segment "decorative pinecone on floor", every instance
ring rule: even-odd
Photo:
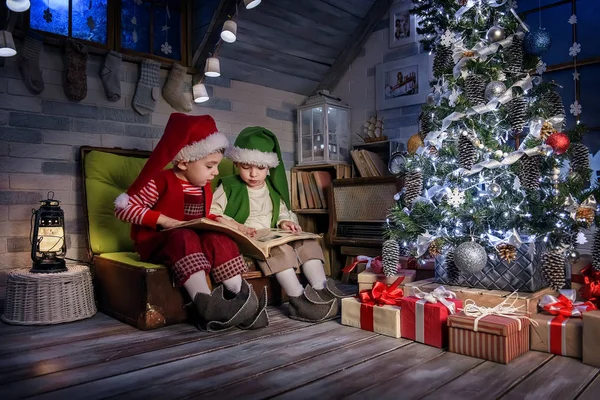
[[[458,142],[458,148],[459,152],[458,157],[460,166],[465,169],[470,170],[475,162],[476,156],[476,149],[472,142],[466,136],[460,135]]]
[[[384,274],[388,277],[393,276],[396,274],[398,268],[400,253],[400,247],[397,241],[393,239],[388,239],[383,243],[382,250],[382,260],[383,270]]]
[[[514,35],[512,45],[508,48],[507,48],[505,53],[506,57],[506,62],[505,71],[511,73],[518,73],[522,72],[523,66],[523,58],[524,54],[523,47],[523,40],[515,36]]]
[[[541,173],[541,165],[542,157],[538,155],[536,156],[530,156],[524,155],[520,160],[520,168],[519,177],[522,186],[526,189],[532,190],[539,188],[540,183],[539,181]]]
[[[486,86],[485,79],[480,75],[470,75],[466,77],[465,83],[466,95],[469,102],[472,106],[480,105],[485,103],[485,90]]]
[[[561,289],[566,285],[565,268],[565,260],[563,255],[558,251],[552,250],[545,253],[542,258],[542,273],[548,283],[552,289],[557,290]]]
[[[445,260],[445,266],[447,275],[450,282],[450,283],[454,284],[458,283],[458,282],[460,275],[460,271],[456,266],[454,263],[454,250],[452,250],[447,253]]]
[[[511,100],[506,104],[508,113],[508,117],[511,127],[515,132],[520,133],[525,125],[527,121],[527,108],[528,102],[526,98],[522,97],[518,97]]]
[[[553,126],[548,122],[544,122],[541,129],[540,135],[540,139],[544,141],[552,134],[556,131],[555,130]]]
[[[421,123],[421,130],[418,132],[423,142],[428,133],[434,130],[433,122],[431,117],[430,115],[426,116],[425,113],[421,113],[419,118]]]
[[[594,270],[599,271],[600,271],[600,229],[598,229],[595,234],[594,236],[594,240],[592,250],[592,265]]]
[[[433,72],[435,77],[438,78],[445,74],[452,72],[454,65],[451,48],[447,46],[439,45],[436,50],[433,62]]]
[[[590,166],[589,155],[589,149],[582,143],[578,142],[576,143],[572,143],[569,150],[571,154],[571,168],[576,172],[583,172],[589,170]]]
[[[404,201],[406,206],[411,207],[413,201],[422,193],[423,189],[423,177],[422,172],[418,171],[413,171],[406,174],[405,179],[404,187],[405,191],[404,196]]]

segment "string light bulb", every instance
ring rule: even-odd
[[[244,3],[247,10],[248,8],[248,10],[256,7],[261,4],[261,0],[244,0]]]
[[[0,33],[0,57],[11,57],[17,54],[15,45],[11,31],[3,30]]]
[[[232,43],[236,41],[237,37],[237,25],[234,21],[230,20],[226,20],[224,24],[220,36],[222,40],[228,43]]]
[[[205,75],[209,77],[218,77],[221,75],[220,70],[220,63],[218,58],[214,57],[210,57],[206,59],[205,68]]]
[[[193,86],[192,91],[193,89],[193,94],[194,102],[197,103],[201,103],[205,102],[209,100],[209,96],[206,88],[204,84],[202,83],[197,83],[197,84]]]
[[[7,0],[6,3],[8,9],[14,12],[22,12],[27,11],[30,7],[30,1],[28,0]]]

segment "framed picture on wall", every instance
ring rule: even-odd
[[[429,82],[432,74],[431,69],[431,59],[434,58],[427,53],[417,55],[377,65],[375,73],[376,93],[376,108],[380,110],[424,103],[426,96],[430,91]]]
[[[416,17],[408,12],[412,7],[412,1],[405,1],[395,5],[390,9],[389,16],[389,47],[392,48],[414,43],[417,35],[416,30]]]

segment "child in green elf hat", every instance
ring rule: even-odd
[[[215,192],[210,212],[217,216],[217,221],[227,224],[249,235],[254,235],[257,229],[277,227],[292,231],[301,231],[297,218],[290,210],[290,199],[286,175],[277,138],[272,132],[262,127],[247,127],[239,134],[232,148],[224,154],[235,163],[239,173],[225,178]],[[339,299],[345,296],[336,287],[332,280],[326,278],[323,267],[324,254],[317,240],[300,240],[271,249],[271,257],[267,260],[257,260],[258,265],[266,276],[274,275],[289,296],[290,318],[317,323],[336,317],[339,309]],[[296,272],[300,268],[310,283],[304,289],[298,279]]]

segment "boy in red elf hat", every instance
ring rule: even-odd
[[[212,332],[236,326],[243,329],[253,329],[269,325],[266,310],[266,292],[264,288],[259,300],[252,287],[241,275],[247,268],[235,242],[225,235],[214,232],[202,232],[189,229],[159,230],[176,227],[185,221],[203,217],[217,218],[209,214],[212,198],[210,183],[218,174],[218,165],[228,144],[227,138],[218,131],[213,118],[207,115],[196,116],[174,113],[170,117],[162,137],[138,177],[125,193],[121,194],[115,201],[115,215],[122,220],[132,223],[131,236],[142,260],[167,266],[171,269],[177,284],[183,286],[193,300],[202,320],[202,327]],[[208,272],[219,285],[211,294],[207,282]],[[171,161],[173,168],[164,169]]]

